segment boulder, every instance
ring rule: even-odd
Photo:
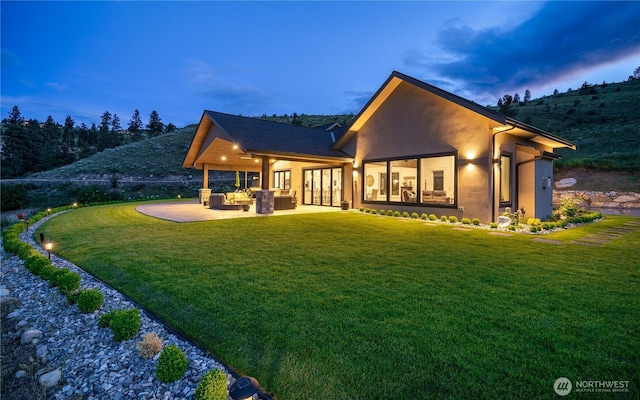
[[[14,297],[8,296],[2,296],[0,299],[0,313],[2,318],[9,315],[12,311],[18,307],[20,303],[20,300]]]
[[[21,339],[21,344],[26,344],[30,343],[35,339],[42,337],[43,333],[43,332],[37,329],[29,329],[22,334]]]
[[[616,197],[614,201],[616,202],[623,203],[636,203],[640,201],[640,199],[639,199],[634,196],[626,195],[622,195],[617,197]]]
[[[512,224],[512,219],[506,216],[499,216],[497,220],[498,226],[498,227],[503,228],[505,228]]]
[[[57,386],[61,379],[62,375],[60,368],[52,371],[42,375],[39,379],[39,383],[46,389],[53,388],[51,387]]]
[[[555,182],[555,187],[558,189],[566,188],[574,186],[577,182],[578,181],[574,178],[564,178],[566,179],[562,179],[559,181]]]

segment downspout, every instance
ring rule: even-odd
[[[496,221],[495,215],[496,217],[495,194],[495,177],[496,173],[495,170],[495,166],[493,162],[496,151],[496,136],[498,135],[515,129],[515,126],[512,126],[509,128],[492,134],[492,146],[491,144],[492,152],[492,160],[491,165],[492,171],[491,178],[492,176],[491,183],[491,191],[492,213],[492,222]]]

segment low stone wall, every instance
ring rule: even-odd
[[[581,191],[577,190],[553,190],[553,206],[556,207],[560,205],[562,198],[570,197],[582,199],[582,205],[586,208],[600,208],[624,210],[640,210],[640,193],[630,192],[617,192],[613,191],[609,192]]]

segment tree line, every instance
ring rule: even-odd
[[[43,122],[23,117],[18,107],[14,105],[7,118],[2,120],[1,155],[1,178],[20,177],[30,173],[44,171],[65,165],[107,149],[174,131],[177,129],[171,122],[165,126],[155,110],[150,113],[148,122],[145,126],[139,112],[135,110],[126,128],[122,127],[120,117],[107,111],[102,114],[100,124],[92,123],[90,127],[83,123],[77,125],[71,116],[67,116],[63,124],[59,124],[50,116]]]

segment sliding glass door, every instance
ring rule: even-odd
[[[303,171],[304,181],[304,189],[303,204],[310,205],[339,206],[342,199],[342,168],[318,168],[314,169],[308,169]]]

